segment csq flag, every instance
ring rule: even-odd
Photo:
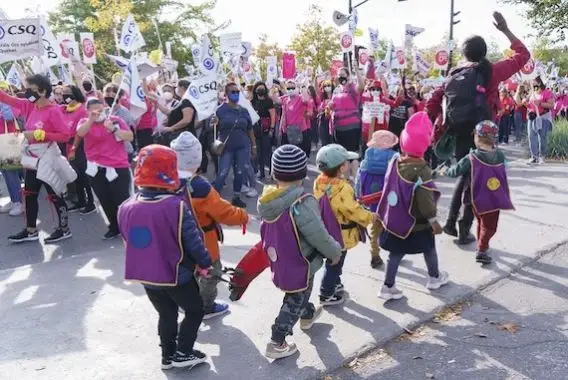
[[[146,98],[141,86],[138,69],[134,58],[130,60],[127,70],[124,70],[122,83],[120,87],[128,93],[130,97],[129,101],[131,106],[129,110],[134,119],[138,119],[147,111],[147,107],[145,99]]]

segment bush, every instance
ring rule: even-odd
[[[552,130],[549,134],[548,139],[548,147],[547,157],[554,159],[558,159],[563,160],[568,159],[568,120],[563,120],[555,123]]]

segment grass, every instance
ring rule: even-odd
[[[555,123],[552,130],[548,136],[548,148],[547,157],[553,159],[560,160],[564,160],[568,159],[568,120],[563,120]]]

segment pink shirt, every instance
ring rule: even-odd
[[[89,132],[84,137],[84,148],[87,160],[102,166],[114,168],[129,168],[128,156],[123,141],[117,141],[114,135],[104,127],[103,123],[94,122]],[[122,130],[129,131],[128,127],[123,120],[111,115],[110,120],[114,122]],[[79,121],[79,125],[87,121],[87,119],[83,119]]]
[[[70,139],[70,134],[61,114],[59,106],[53,104],[49,104],[41,108],[37,108],[35,104],[25,99],[20,99],[9,95],[0,90],[0,102],[4,103],[18,111],[22,117],[26,120],[24,129],[27,131],[34,131],[38,129],[43,129],[46,133],[44,142],[66,142]],[[33,143],[37,141],[30,141],[30,143]]]
[[[311,126],[308,122],[308,117],[311,113],[314,107],[312,99],[305,101],[301,95],[297,95],[293,97],[285,96],[281,97],[282,105],[282,117],[281,130],[285,133],[288,125],[299,125],[302,131],[308,130]]]
[[[88,112],[82,103],[77,109],[71,112],[67,112],[67,106],[64,105],[60,106],[61,112],[65,123],[69,130],[70,137],[75,137],[79,121],[88,117]]]
[[[555,100],[554,99],[554,96],[551,90],[547,89],[544,89],[539,93],[535,95],[533,99],[539,101],[540,103],[538,107],[538,115],[542,115],[550,111],[554,107],[551,107],[547,110],[544,109],[540,104]],[[536,112],[537,108],[533,101],[531,100],[528,105],[528,107],[527,107],[529,111]]]
[[[136,128],[137,130],[152,129],[157,126],[157,107],[155,103],[146,98],[146,102],[147,110],[141,117]]]

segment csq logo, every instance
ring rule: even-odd
[[[4,27],[0,26],[0,40],[1,40],[7,35],[5,34],[14,35],[18,35],[27,34],[36,35],[37,29],[36,25],[31,24],[33,25],[12,25],[6,29]]]
[[[140,100],[145,100],[145,95],[141,87],[142,86],[138,86],[136,90],[136,93]]]
[[[190,86],[189,91],[190,94],[193,98],[198,99],[199,99],[200,96],[198,88],[195,86]]]

